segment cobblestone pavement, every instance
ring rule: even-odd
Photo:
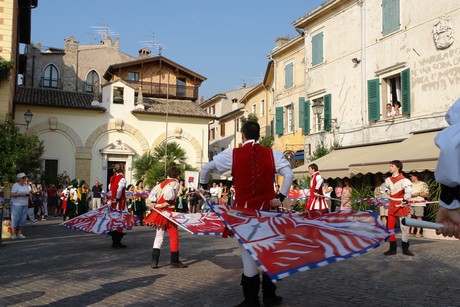
[[[181,231],[180,244],[181,259],[190,267],[182,269],[169,268],[169,240],[165,239],[160,260],[160,268],[156,270],[150,269],[150,260],[154,231],[147,227],[136,227],[125,236],[122,242],[129,246],[125,249],[112,249],[109,236],[87,234],[58,225],[62,221],[57,218],[50,218],[46,221],[38,222],[38,226],[25,228],[26,240],[3,240],[4,246],[0,247],[0,272],[1,279],[0,306],[198,306],[234,306],[242,300],[242,289],[239,285],[242,267],[236,240],[212,236],[193,236]],[[362,256],[293,275],[278,283],[278,294],[283,296],[285,306],[460,306],[460,241],[431,240],[422,238],[411,240],[411,249],[416,257],[403,256],[398,246],[398,255],[386,257],[381,254],[387,249],[387,245]]]

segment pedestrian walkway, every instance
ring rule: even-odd
[[[123,242],[129,246],[125,249],[112,249],[110,237],[102,235],[91,235],[60,226],[61,219],[51,217],[46,221],[40,221],[36,227],[25,227],[26,240],[3,240],[4,246],[0,247],[0,275],[1,279],[0,306],[173,306],[234,306],[242,301],[242,291],[240,284],[242,269],[238,246],[235,239],[226,239],[216,236],[194,236],[181,231],[180,250],[181,260],[190,266],[183,269],[169,268],[169,242],[165,240],[160,258],[160,268],[156,270],[150,269],[150,258],[154,231],[147,227],[136,227],[124,237]],[[403,256],[399,248],[396,256],[386,257],[382,255],[387,245],[362,256],[293,275],[278,283],[278,294],[284,297],[284,306],[391,306],[395,305],[414,306],[460,306],[460,240],[454,241],[419,239],[411,239],[411,249],[416,257]]]

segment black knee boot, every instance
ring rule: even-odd
[[[276,295],[276,291],[277,287],[276,286],[270,279],[266,274],[263,274],[262,283],[263,298],[263,302],[264,306],[276,306],[281,304],[282,302],[282,297]]]
[[[159,266],[158,267],[160,253],[160,249],[154,248],[152,250],[151,266],[153,269],[157,269]]]
[[[184,268],[189,267],[180,261],[179,260],[179,252],[171,252],[171,267],[176,268]]]
[[[260,305],[259,299],[258,295],[260,287],[260,279],[258,274],[252,277],[248,277],[243,274],[242,275],[241,285],[243,286],[244,301],[242,302],[238,305],[235,307],[259,307]]]
[[[111,232],[109,233],[112,237],[112,247],[115,248],[126,248],[127,246],[121,243],[121,240],[124,235],[124,233],[118,232]]]
[[[409,256],[414,256],[414,254],[410,251],[409,250],[409,242],[402,242],[402,246],[403,254]]]
[[[389,250],[385,252],[384,251],[384,255],[388,256],[391,255],[396,255],[397,251],[397,245],[396,241],[392,241],[394,242],[389,242],[390,244]]]

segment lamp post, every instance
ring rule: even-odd
[[[24,118],[26,123],[26,130],[28,130],[28,127],[30,123],[32,120],[33,114],[30,110],[29,108],[24,114]]]

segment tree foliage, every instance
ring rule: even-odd
[[[12,182],[16,181],[16,173],[23,172],[32,178],[40,178],[43,171],[42,165],[43,161],[42,156],[44,152],[43,142],[39,140],[36,135],[29,135],[21,134],[13,121],[10,121],[7,115],[5,119],[0,125],[0,134],[3,138],[0,142],[0,181],[5,182]]]
[[[157,182],[161,182],[167,177],[167,173],[170,167],[175,166],[180,167],[183,176],[185,170],[196,170],[190,165],[186,163],[187,158],[185,150],[176,143],[174,142],[168,142],[166,149],[163,143],[154,148],[153,153],[145,153],[140,157],[133,161],[134,174],[135,180],[143,179],[145,185],[154,186]],[[164,158],[166,155],[166,164]]]

